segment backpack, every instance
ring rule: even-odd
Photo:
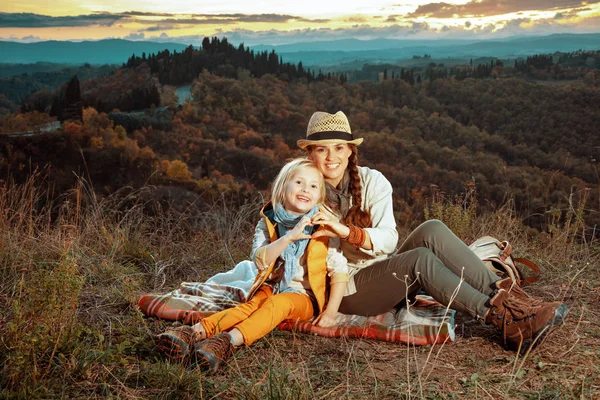
[[[490,236],[483,236],[472,243],[469,247],[483,262],[488,268],[491,271],[501,278],[509,278],[519,286],[523,286],[538,280],[540,276],[540,271],[537,265],[528,259],[520,258],[514,258],[511,256],[512,250],[511,244],[507,241],[502,241]],[[525,271],[527,266],[531,271]]]

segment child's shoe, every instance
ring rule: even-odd
[[[227,333],[219,333],[219,334],[204,340],[196,342],[194,345],[194,351],[195,361],[200,368],[207,370],[211,373],[217,372],[220,367],[225,364],[234,352],[235,348],[231,342],[231,336]]]
[[[196,333],[191,326],[184,325],[169,330],[156,336],[157,347],[169,358],[173,360],[182,360],[190,354],[191,348],[194,343],[197,339]]]

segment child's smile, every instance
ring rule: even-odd
[[[311,210],[318,202],[320,194],[320,179],[319,172],[313,168],[299,168],[292,176],[285,189],[284,207],[289,213],[298,214],[304,214]]]

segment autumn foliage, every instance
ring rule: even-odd
[[[54,149],[58,137],[25,141],[28,145],[3,148],[2,167],[8,171],[31,162],[39,167],[50,162],[56,168],[67,168],[82,172],[86,167],[100,191],[111,191],[123,185],[178,185],[190,191],[215,196],[224,191],[242,194],[257,190],[267,190],[278,169],[289,158],[303,154],[294,143],[304,136],[309,117],[316,110],[335,111],[342,110],[348,115],[354,133],[366,140],[360,149],[360,163],[380,170],[393,183],[396,217],[403,223],[417,221],[434,184],[449,199],[463,192],[466,185],[475,185],[479,207],[492,209],[510,200],[515,201],[516,209],[529,225],[542,229],[552,220],[550,207],[566,208],[588,188],[597,186],[600,141],[596,129],[600,124],[600,89],[583,81],[560,85],[534,84],[518,78],[486,79],[443,77],[416,83],[396,75],[380,82],[343,83],[338,79],[290,79],[279,72],[256,74],[240,67],[227,73],[216,67],[214,74],[205,68],[195,77],[191,90],[192,100],[166,114],[169,124],[163,124],[149,116],[143,124],[139,113],[106,113],[94,107],[84,108],[82,122],[73,121],[62,125],[61,148]],[[156,57],[133,61],[110,77],[81,82],[82,97],[102,108],[140,97],[135,87],[162,88],[152,66]],[[18,125],[18,120],[41,118],[38,114],[10,115],[2,120],[3,131]],[[188,56],[195,59],[197,50],[190,50],[181,54],[161,55],[179,63]],[[599,212],[590,210],[583,216],[591,225],[600,221]],[[587,202],[600,209],[598,190],[591,190]],[[172,88],[164,91],[166,101],[173,102]],[[67,172],[60,176],[69,183]]]

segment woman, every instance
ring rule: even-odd
[[[378,171],[358,166],[357,147],[363,141],[353,137],[347,117],[340,111],[335,114],[315,112],[309,121],[306,138],[297,142],[299,147],[305,150],[325,177],[327,191],[326,204],[337,214],[333,216],[320,212],[313,219],[314,223],[324,225],[327,229],[315,233],[314,238],[323,235],[340,238],[344,255],[348,259],[351,277],[339,309],[343,313],[363,315],[376,315],[387,311],[410,298],[422,289],[441,303],[468,314],[503,331],[505,346],[518,347],[523,341],[535,339],[547,326],[561,323],[567,312],[566,304],[557,302],[544,302],[532,298],[508,279],[502,280],[490,271],[471,250],[440,221],[434,220],[423,223],[408,236],[398,251],[394,252],[398,239],[392,205],[392,188],[388,180]]]

